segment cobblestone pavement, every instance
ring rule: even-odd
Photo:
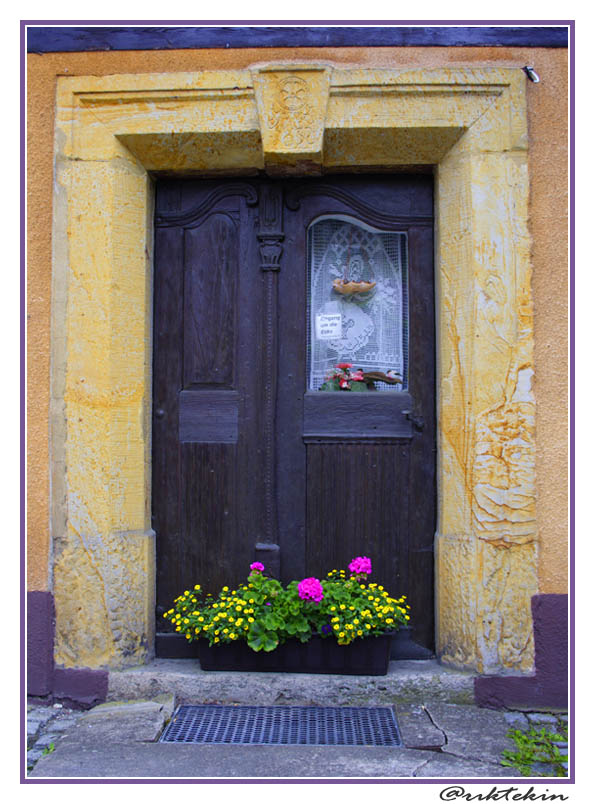
[[[168,767],[191,748],[202,751],[200,763],[211,762],[211,775],[242,775],[241,754],[229,752],[242,746],[176,746],[155,743],[174,711],[175,696],[170,695],[165,703],[162,696],[152,701],[133,700],[102,705],[86,712],[67,708],[58,703],[44,705],[34,701],[29,703],[27,713],[27,773],[36,776],[112,776],[145,775],[140,767],[153,768],[152,776],[177,775]],[[506,736],[508,729],[558,731],[569,721],[565,714],[529,712],[500,712],[464,705],[429,703],[394,705],[405,751],[386,755],[399,757],[391,775],[417,777],[450,776],[454,778],[521,776],[518,770],[499,765],[503,749],[516,750],[513,740]],[[534,764],[532,776],[554,776],[553,769],[543,764]],[[373,763],[367,762],[360,775],[381,776],[386,772],[374,771]],[[219,766],[230,767],[230,762],[237,765],[235,774],[218,773]],[[259,776],[279,775],[273,761],[270,771],[263,769]],[[568,754],[568,743],[559,743],[560,754]],[[304,748],[294,745],[296,762]],[[114,748],[114,756],[105,755],[110,745]],[[379,753],[380,769],[385,760]],[[349,775],[341,772],[339,761],[337,775]],[[329,746],[323,749],[330,758]]]
[[[53,751],[61,738],[75,725],[84,712],[66,708],[61,703],[51,704],[28,703],[27,708],[27,771],[32,770],[39,758],[44,755]]]

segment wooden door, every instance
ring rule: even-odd
[[[198,582],[209,591],[240,582],[246,575],[257,542],[280,545],[282,580],[325,574],[329,569],[345,567],[356,554],[372,558],[373,578],[394,593],[409,595],[416,643],[433,650],[433,542],[435,523],[435,344],[432,239],[432,180],[428,175],[394,177],[337,177],[299,181],[167,181],[158,183],[156,200],[153,413],[153,521],[157,536],[157,655],[178,655],[178,636],[166,633],[162,613],[179,593]],[[321,370],[351,354],[364,371],[397,369],[403,385],[377,383],[374,391],[319,391]],[[350,271],[376,276],[376,286],[364,296],[340,294],[330,285],[333,275]],[[316,329],[326,310],[344,322],[340,341]],[[389,353],[394,364],[381,363]]]

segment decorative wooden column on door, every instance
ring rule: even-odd
[[[280,544],[282,580],[322,574],[334,567],[345,567],[355,554],[371,557],[375,580],[393,592],[410,596],[417,643],[433,648],[433,542],[435,522],[435,375],[431,176],[382,177],[328,177],[318,180],[162,180],[156,194],[153,410],[153,521],[157,536],[157,655],[184,655],[176,634],[166,634],[162,614],[177,595],[199,582],[208,592],[237,584],[246,576],[256,541]],[[345,359],[377,379],[391,369],[400,381],[377,382],[364,392],[319,390],[326,372]],[[347,279],[374,282],[365,293],[343,292]]]

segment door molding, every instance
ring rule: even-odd
[[[154,630],[154,535],[150,528],[150,446],[152,263],[152,172],[239,175],[263,170],[272,175],[315,175],[340,171],[394,170],[416,165],[436,165],[436,257],[438,456],[438,517],[436,578],[437,652],[443,662],[488,673],[533,671],[531,596],[537,592],[532,315],[530,249],[527,219],[528,188],[525,77],[520,69],[478,68],[444,70],[336,69],[330,64],[258,64],[250,70],[70,77],[58,78],[53,211],[52,364],[51,424],[53,575],[56,615],[55,661],[61,666],[113,667],[137,663],[151,656]]]

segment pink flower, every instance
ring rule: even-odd
[[[363,371],[362,369],[358,369],[357,371],[351,373],[350,379],[354,381],[363,382],[364,380]]]
[[[255,562],[250,565],[250,570],[253,571],[259,572],[263,572],[265,568],[263,564],[259,562]]]
[[[350,363],[341,363],[336,365],[336,367],[340,369],[348,369],[352,367],[352,364]]]
[[[309,577],[301,581],[298,586],[298,593],[301,599],[306,600],[312,600],[318,603],[323,599],[324,595],[322,586],[319,580],[313,577]]]
[[[372,570],[371,565],[371,560],[365,556],[361,557],[358,556],[352,560],[348,567],[349,571],[353,574],[371,574]]]
[[[343,377],[339,377],[339,382],[340,388],[344,389],[345,388],[349,389],[350,387],[348,380]]]

